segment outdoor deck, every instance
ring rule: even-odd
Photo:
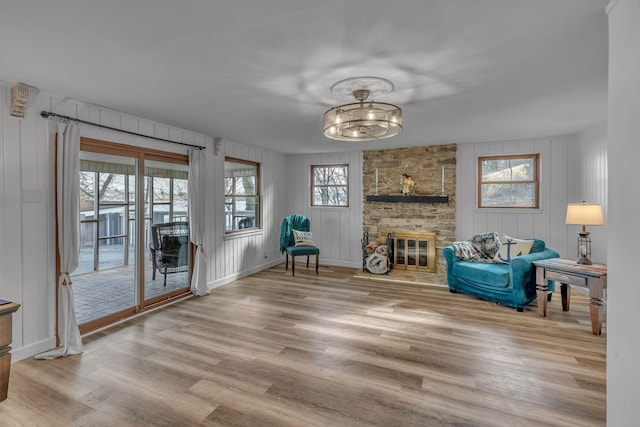
[[[119,267],[114,267],[95,272],[72,275],[72,279],[78,324],[82,324],[134,306],[136,292],[133,281],[135,276],[135,269],[134,265]],[[156,279],[152,281],[152,263],[148,261],[145,264],[145,282],[144,291],[146,300],[189,286],[189,272],[172,273],[167,275],[167,285],[163,286],[163,275],[156,271]]]

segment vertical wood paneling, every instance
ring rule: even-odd
[[[0,242],[6,242],[6,236],[5,232],[7,225],[6,220],[5,209],[6,205],[5,200],[5,184],[8,178],[5,172],[6,154],[6,141],[4,133],[5,123],[6,118],[5,110],[7,103],[7,86],[0,82],[0,201],[3,203],[0,203]],[[5,253],[6,251],[4,243],[0,243],[0,271],[6,271],[6,266]],[[0,275],[0,292],[3,296],[8,290],[8,284],[5,280],[4,275]]]
[[[517,237],[535,237],[545,240],[550,247],[564,253],[567,239],[562,237],[564,228],[564,212],[560,209],[566,209],[567,182],[565,177],[567,167],[565,154],[567,142],[565,137],[464,144],[459,144],[458,188],[457,239],[462,240],[470,238],[474,234],[490,231],[495,231]],[[540,189],[540,209],[533,212],[521,210],[477,210],[477,156],[492,154],[516,154],[518,153],[540,153],[541,182]]]
[[[156,138],[170,139],[169,131],[169,127],[158,123],[154,123],[154,132],[153,136],[158,137]],[[104,122],[101,124],[105,124]]]
[[[535,230],[545,237],[548,246],[559,252],[562,257],[569,257],[570,254],[567,249],[568,244],[566,226],[566,213],[567,199],[568,177],[573,173],[571,168],[568,165],[569,154],[568,149],[568,137],[551,139],[550,147],[550,160],[543,164],[544,172],[550,178],[542,182],[546,189],[548,209],[544,209],[539,219],[541,225]],[[540,142],[543,146],[546,142]]]
[[[48,260],[49,253],[45,243],[49,235],[48,222],[48,195],[46,190],[51,170],[47,155],[46,144],[40,147],[38,139],[39,129],[37,118],[40,111],[36,108],[31,108],[26,112],[25,123],[36,123],[36,125],[24,125],[21,130],[22,210],[22,272],[23,278],[22,297],[23,301],[32,301],[41,298],[42,285],[54,283],[47,280],[47,273],[46,266],[53,266],[53,260]],[[21,342],[35,342],[39,337],[39,331],[47,331],[47,326],[49,321],[48,312],[33,304],[26,304],[22,307],[23,313],[18,319],[20,323],[16,326],[22,330]],[[33,327],[23,328],[23,320],[27,318]],[[34,266],[43,266],[46,268],[34,268]]]
[[[607,158],[607,124],[602,123],[578,134],[569,141],[573,167],[571,184],[568,190],[568,200],[572,203],[578,203],[584,200],[589,203],[601,203],[605,219],[605,225],[587,227],[591,233],[592,245],[592,260],[605,263],[607,259],[606,236],[607,208],[608,202],[607,193],[608,181]],[[568,238],[568,251],[571,256],[575,256],[575,242],[580,226],[567,226]]]
[[[287,174],[285,164],[285,155],[258,148],[232,142],[224,141],[224,149],[216,156],[211,156],[211,164],[216,173],[211,175],[208,187],[211,191],[213,214],[211,219],[213,232],[210,238],[214,245],[213,252],[209,257],[211,264],[216,266],[210,273],[210,281],[215,285],[260,270],[280,261],[282,257],[278,251],[280,223],[285,209],[280,204],[279,197],[282,193],[287,181]],[[226,236],[224,230],[224,156],[260,163],[261,178],[262,228],[261,232],[230,236]]]
[[[224,210],[223,188],[224,172],[224,159],[227,142],[223,142],[223,146],[217,155],[208,155],[210,169],[209,178],[210,182],[209,191],[212,195],[209,200],[211,208],[211,216],[214,223],[214,227],[206,227],[210,231],[208,236],[210,244],[208,258],[213,268],[208,268],[208,273],[210,278],[210,282],[215,282],[216,278],[222,277],[226,277],[226,267],[223,261],[222,253],[225,249],[225,242],[222,237],[224,234],[224,215],[221,214]]]
[[[132,132],[138,132],[140,131],[139,126],[139,122],[136,118],[128,116],[123,116],[121,119],[121,129]]]
[[[7,209],[8,205],[6,202],[8,198],[6,194],[6,184],[10,181],[7,169],[6,171],[8,142],[5,133],[6,121],[11,119],[6,111],[7,107],[7,102],[9,94],[9,87],[0,82],[0,157],[0,202],[0,241],[0,271],[4,272],[7,271],[8,261],[7,257],[8,243],[7,229],[10,225]],[[10,289],[10,283],[3,273],[0,277],[0,291],[1,295],[9,295]],[[13,334],[17,332],[14,324]],[[7,299],[10,297],[2,297]]]
[[[474,206],[476,195],[476,166],[474,161],[475,157],[474,151],[470,149],[470,146],[462,145],[458,145],[457,155],[456,174],[458,178],[456,181],[456,192],[457,196],[456,205],[456,240],[463,240],[467,236],[472,236],[474,228],[474,215],[462,215],[470,206]]]
[[[321,250],[320,256],[321,263],[344,266],[352,266],[357,267],[361,265],[361,246],[360,242],[362,226],[362,151],[353,152],[294,155],[287,156],[288,166],[293,172],[293,177],[288,187],[295,196],[290,205],[293,213],[301,213],[310,218],[314,240]],[[349,164],[349,208],[310,207],[310,171],[311,165],[332,164],[344,164]]]
[[[10,117],[7,110],[4,125],[4,156],[3,161],[4,165],[4,179],[2,184],[4,188],[4,198],[2,202],[5,210],[4,237],[2,243],[4,249],[2,256],[5,260],[5,268],[2,273],[7,284],[5,294],[2,298],[24,305],[22,294],[22,286],[16,287],[12,284],[23,284],[23,261],[22,257],[23,249],[22,230],[23,226],[22,211],[22,176],[21,169],[23,160],[21,149],[22,144],[21,137],[21,131],[26,121]],[[5,99],[9,99],[9,87],[4,92]],[[21,342],[22,333],[19,333],[17,345]],[[18,326],[14,324],[14,334]],[[23,159],[27,162],[32,159]],[[20,325],[20,319],[16,319]]]
[[[148,135],[155,136],[155,128],[154,123],[148,120],[140,119],[138,121],[139,132],[143,134]]]

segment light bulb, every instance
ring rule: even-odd
[[[343,109],[339,108],[337,110],[336,108],[335,114],[334,121],[333,119],[335,125],[340,125],[342,122],[341,118],[342,110]]]
[[[370,103],[369,108],[367,115],[367,119],[370,120],[374,120],[375,118],[375,114],[372,103],[371,105]]]

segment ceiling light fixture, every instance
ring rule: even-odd
[[[324,135],[331,139],[343,141],[367,141],[385,139],[399,134],[402,129],[402,110],[394,104],[376,102],[368,99],[389,93],[395,88],[390,81],[382,78],[374,77],[354,77],[337,82],[331,88],[331,92],[335,95],[343,97],[354,97],[358,102],[333,107],[324,113]]]

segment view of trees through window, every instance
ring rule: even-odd
[[[311,187],[311,206],[349,206],[348,195],[348,165],[314,165],[310,167],[312,180]]]
[[[135,225],[136,211],[136,160],[103,155],[105,161],[81,160],[81,169],[79,177],[81,233],[81,262],[76,273],[132,264],[135,253],[132,249],[136,241]],[[145,229],[147,233],[152,224],[176,221],[188,221],[188,166],[167,164],[147,160],[144,182],[144,209]]]
[[[538,208],[538,154],[530,155],[496,156],[479,157],[478,163],[479,175],[479,208],[493,207]]]
[[[227,158],[225,161],[225,232],[231,232],[239,230],[259,228],[259,215],[260,209],[259,186],[259,163]]]

